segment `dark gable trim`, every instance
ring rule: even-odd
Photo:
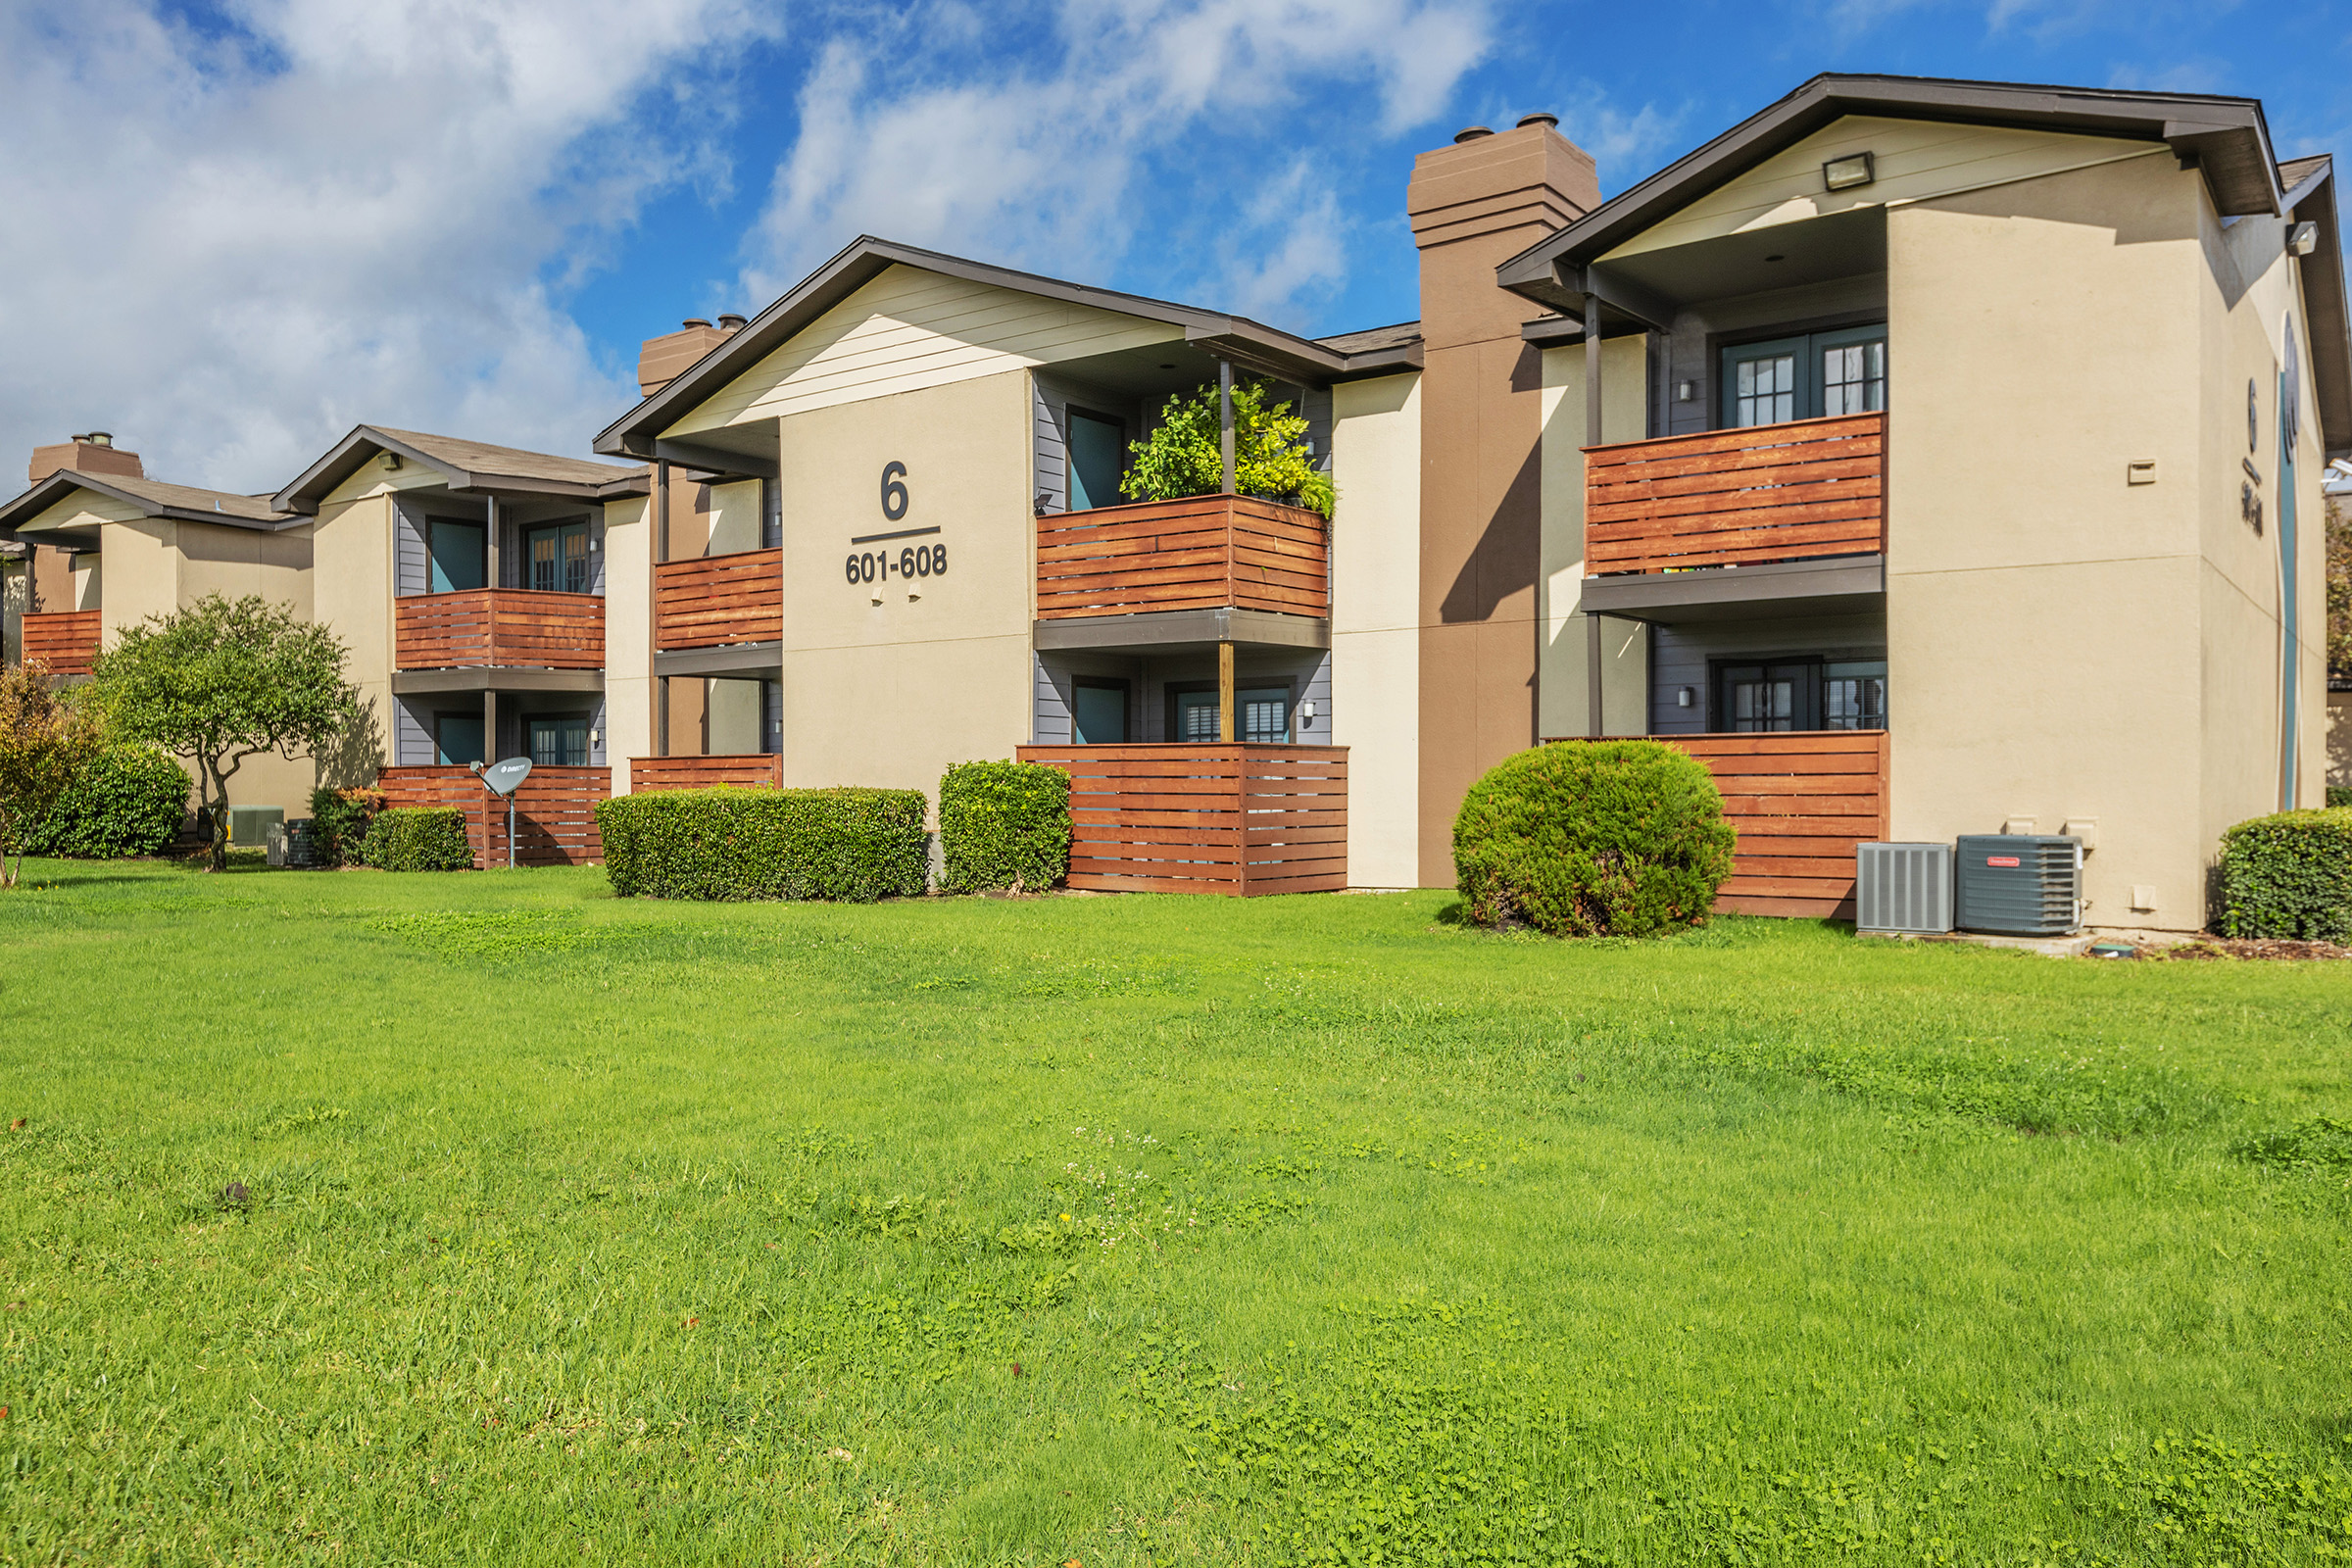
[[[138,508],[145,516],[205,523],[262,531],[275,531],[308,520],[302,517],[257,518],[202,509],[164,504],[108,483],[105,477],[68,468],[58,470],[0,507],[0,536],[15,540],[14,530],[64,499],[72,490],[84,489]]]
[[[2306,324],[2312,346],[2313,371],[2323,440],[2328,462],[2352,456],[2352,311],[2347,308],[2346,284],[2331,161],[2319,167],[2288,195],[2287,221],[2316,221],[2320,230],[2314,251],[2299,261]]]
[[[2252,99],[2007,84],[1926,78],[1824,74],[1497,268],[1499,284],[1552,310],[1581,313],[1586,265],[1703,195],[1833,122],[1850,115],[1985,123],[2164,142],[2204,176],[2218,211],[2227,216],[2277,215],[2284,210],[2260,102]]]
[[[467,470],[371,426],[359,425],[270,500],[276,510],[314,516],[323,497],[377,456],[388,451],[441,475],[450,489],[597,501],[650,494],[650,480],[646,474],[619,473],[615,478],[599,483],[506,475],[484,470]]]
[[[664,386],[599,434],[592,447],[598,454],[656,461],[659,435],[859,288],[895,265],[1180,326],[1188,343],[1250,369],[1311,385],[1417,365],[1417,345],[1351,356],[1238,317],[1045,277],[862,235]]]

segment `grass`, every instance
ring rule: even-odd
[[[864,907],[619,903],[595,870],[406,876],[34,864],[0,914],[0,1562],[1581,1563],[2340,1563],[2352,1549],[2351,976],[2327,965],[2106,963],[1858,942],[1825,924],[1729,920],[1667,942],[1567,945],[1460,931],[1438,895],[1270,900],[930,901]]]

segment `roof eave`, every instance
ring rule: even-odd
[[[2297,186],[2288,218],[2316,222],[2321,230],[2312,252],[2299,260],[2307,330],[2312,346],[2314,382],[2323,443],[2328,462],[2352,456],[2352,308],[2348,304],[2331,160]]]
[[[281,513],[315,516],[321,499],[376,456],[387,451],[438,472],[450,481],[463,481],[468,476],[462,470],[372,427],[362,424],[356,426],[324,455],[270,499],[273,509]],[[371,450],[362,455],[363,446]]]

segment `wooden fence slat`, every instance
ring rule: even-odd
[[[682,756],[632,759],[629,778],[632,792],[710,788],[725,785],[748,787],[781,787],[781,757],[776,755],[753,754],[739,755]]]
[[[1323,617],[1329,614],[1328,531],[1322,518],[1311,513],[1242,497],[1218,495],[1126,505],[1037,518],[1037,616],[1066,618],[1228,606]]]
[[[1072,844],[1069,887],[1102,891],[1208,892],[1246,896],[1342,889],[1346,886],[1346,749],[1223,743],[1205,746],[1037,746],[1016,749],[1019,760],[1057,766],[1072,776]]]
[[[601,835],[593,813],[596,804],[610,797],[610,767],[536,766],[515,795],[515,858],[526,865],[602,863]],[[507,814],[505,799],[492,796],[469,767],[434,765],[386,767],[379,771],[378,786],[394,807],[453,807],[465,812],[477,867],[507,863]]]
[[[604,665],[604,602],[602,596],[503,588],[398,597],[395,601],[395,668],[406,670],[504,666],[601,670]]]
[[[22,658],[26,662],[39,661],[51,675],[88,675],[102,637],[102,611],[95,610],[69,612],[27,612],[21,617]]]
[[[1587,448],[1586,554],[1589,572],[1637,571],[1884,552],[1886,415],[1869,414]]]

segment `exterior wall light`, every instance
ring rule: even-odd
[[[2316,249],[2318,241],[2318,230],[2316,222],[2302,221],[2289,224],[2286,243],[2288,253],[2297,257],[2310,256]]]
[[[1873,154],[1866,151],[1826,162],[1822,167],[1826,190],[1836,192],[1867,185],[1876,179]]]

